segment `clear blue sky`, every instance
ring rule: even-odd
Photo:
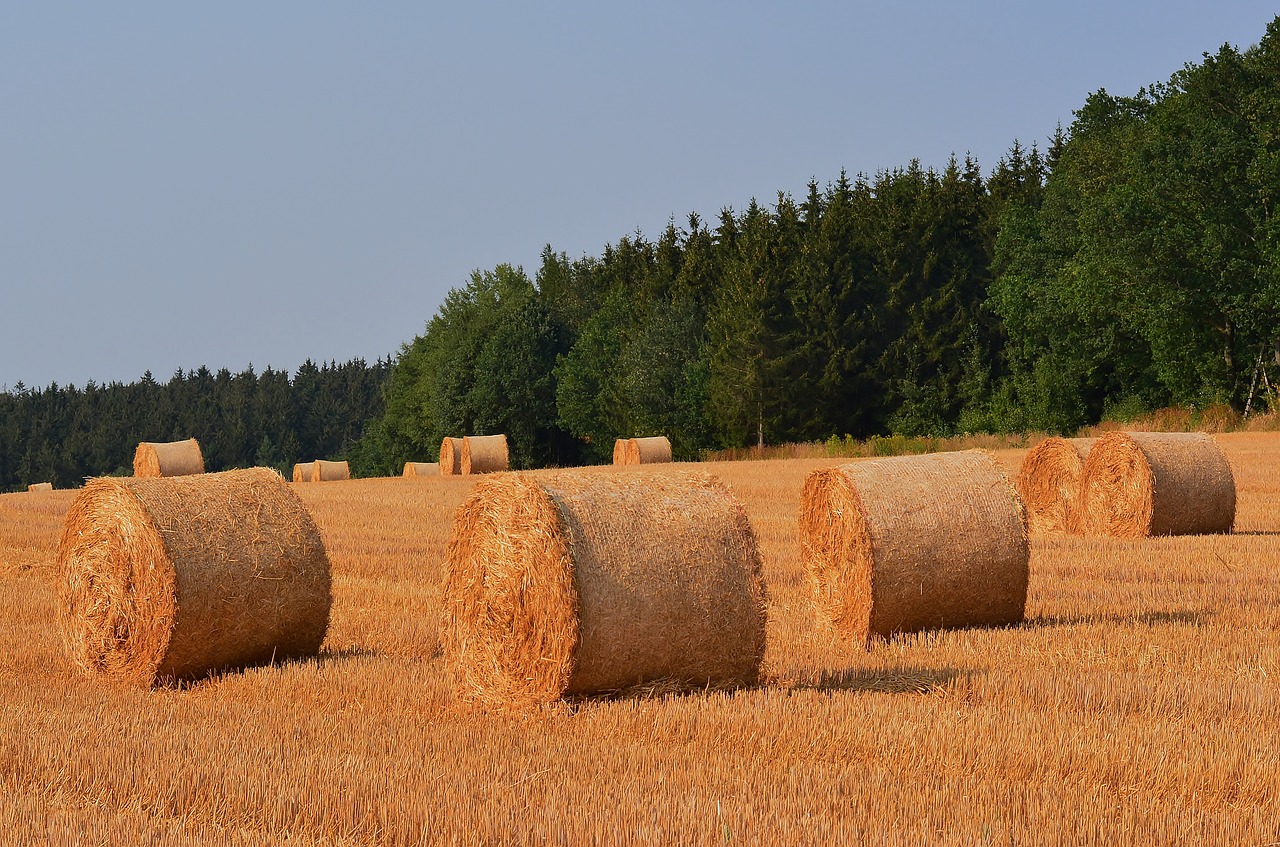
[[[149,369],[161,380],[181,366],[296,368],[302,361],[386,356],[421,331],[449,288],[463,284],[472,270],[510,261],[534,274],[544,243],[578,257],[637,229],[651,235],[694,210],[705,216],[835,179],[841,168],[871,173],[916,159],[931,167],[971,151],[988,173],[1013,140],[1041,143],[1098,88],[1127,95],[1228,42],[1244,48],[1258,40],[1277,10],[1272,3],[809,2],[422,3],[7,3],[0,14],[0,385],[132,381]]]

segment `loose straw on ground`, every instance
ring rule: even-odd
[[[1066,439],[1053,436],[1041,442],[1027,452],[1015,482],[1027,510],[1029,525],[1031,532],[1055,534],[1079,532],[1078,506],[1080,484],[1084,462],[1097,438]]]
[[[448,549],[441,643],[463,693],[490,704],[521,706],[572,695],[614,692],[648,684],[677,688],[752,684],[757,680],[765,643],[764,593],[755,538],[740,506],[722,483],[708,475],[519,474],[493,476],[481,482],[457,513]]]
[[[669,439],[664,436],[655,436],[629,439],[626,448],[625,464],[632,465],[667,463],[672,462],[672,451]]]
[[[463,442],[462,438],[445,437],[442,441],[439,456],[439,465],[441,476],[457,475],[462,473],[461,463]]]
[[[312,474],[312,481],[316,482],[349,480],[350,476],[348,461],[337,461],[315,460]]]
[[[133,466],[135,478],[172,477],[205,473],[205,467],[200,447],[195,438],[182,441],[165,443],[141,442],[136,449]]]
[[[440,475],[440,465],[436,463],[406,462],[404,465],[403,476],[407,478],[432,477]]]
[[[1083,530],[1092,535],[1132,538],[1145,536],[1226,533],[1232,530],[1236,507],[1236,488],[1232,470],[1222,450],[1212,437],[1203,433],[1106,432],[1091,449],[1083,470],[1079,507]]]
[[[319,531],[304,506],[276,472],[261,468],[171,479],[92,479],[74,501],[65,519],[57,557],[61,580],[57,619],[68,656],[82,671],[144,686],[202,678],[216,672],[316,654],[327,630],[331,600],[330,567]]]
[[[468,436],[463,439],[460,461],[460,470],[463,475],[477,474],[507,471],[509,467],[509,461],[507,441],[504,434],[485,436]]]
[[[811,472],[803,488],[799,528],[803,562],[814,588],[817,607],[846,640],[869,645],[871,638],[932,629],[1019,623],[1024,618],[1029,574],[1029,550],[1024,510],[1016,492],[990,454],[978,450],[863,461]]]

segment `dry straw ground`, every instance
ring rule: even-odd
[[[454,704],[436,646],[441,566],[453,512],[475,483],[470,479],[352,481],[297,488],[326,537],[335,572],[333,626],[320,659],[233,674],[181,690],[146,692],[91,683],[72,672],[61,655],[54,619],[53,550],[71,492],[0,496],[0,829],[9,843],[267,844],[466,843],[1266,844],[1280,836],[1280,435],[1221,436],[1241,489],[1236,535],[1138,540],[1033,538],[1028,622],[1019,628],[914,634],[864,652],[841,646],[813,621],[795,540],[799,494],[806,472],[842,459],[712,465],[742,499],[759,536],[771,598],[766,670],[774,684],[740,692],[577,703],[526,716],[476,714]],[[1009,473],[1017,471],[1022,450],[998,454]]]

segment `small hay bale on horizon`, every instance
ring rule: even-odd
[[[1024,619],[1029,576],[1029,545],[1024,508],[1014,488],[991,455],[978,449],[966,451],[868,460],[815,471],[807,477],[802,494],[799,531],[802,560],[814,590],[816,608],[844,639],[870,647],[871,638],[936,629],[1017,624]]]
[[[141,442],[136,449],[133,465],[135,477],[144,478],[173,477],[205,473],[205,466],[199,443],[195,438],[174,442]]]
[[[318,528],[298,498],[275,471],[259,468],[203,475],[153,479],[103,478],[90,480],[71,505],[64,522],[57,555],[60,578],[57,621],[68,659],[86,675],[107,677],[144,687],[202,678],[218,672],[317,654],[327,629],[331,604],[331,568]]]
[[[627,441],[625,464],[630,465],[640,465],[672,462],[672,449],[669,439],[665,436],[631,438]]]
[[[460,460],[460,473],[466,475],[500,472],[510,470],[507,440],[505,434],[483,436],[468,436],[462,439],[462,446]]]
[[[462,457],[463,438],[445,437],[441,444],[438,463],[441,475],[445,476],[458,475],[462,473],[461,461]]]
[[[404,465],[402,476],[406,478],[415,478],[437,476],[441,475],[439,463],[411,462],[406,462]]]
[[[1097,438],[1072,438],[1050,437],[1041,442],[1027,452],[1015,481],[1017,489],[1026,507],[1030,532],[1035,533],[1058,534],[1080,532],[1078,510],[1080,485],[1084,463]]]
[[[627,461],[627,450],[630,439],[622,438],[616,438],[613,451],[612,464],[616,466],[626,465]]]
[[[1112,432],[1101,435],[1092,449],[1083,469],[1078,507],[1083,531],[1094,536],[1132,538],[1151,536],[1231,533],[1235,518],[1237,495],[1234,475],[1222,449],[1211,436],[1201,433]]]
[[[307,482],[312,482],[315,468],[315,461],[298,463],[293,466],[292,481],[296,483]]]
[[[312,481],[317,482],[350,480],[350,475],[349,465],[347,461],[338,461],[316,460],[313,464]]]
[[[39,483],[28,484],[27,492],[41,492],[54,490],[53,484],[50,482],[43,482]]]
[[[447,557],[441,644],[461,694],[492,705],[521,707],[571,696],[621,692],[651,683],[674,689],[750,685],[757,682],[765,645],[765,595],[755,537],[742,508],[724,484],[710,475],[607,475],[562,472],[550,474],[502,474],[484,479],[457,511]]]

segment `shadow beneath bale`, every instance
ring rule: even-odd
[[[784,686],[792,690],[842,691],[891,694],[924,694],[936,692],[945,688],[958,680],[972,678],[983,673],[972,669],[906,667],[902,668],[874,670],[851,668],[841,670],[820,672],[813,679],[794,682]]]
[[[1127,614],[1101,613],[1070,616],[1045,616],[1028,619],[1022,624],[1023,628],[1031,629],[1055,627],[1067,627],[1091,624],[1144,624],[1150,626],[1169,624],[1192,624],[1199,625],[1207,621],[1214,614],[1208,610],[1161,611],[1141,612]]]

